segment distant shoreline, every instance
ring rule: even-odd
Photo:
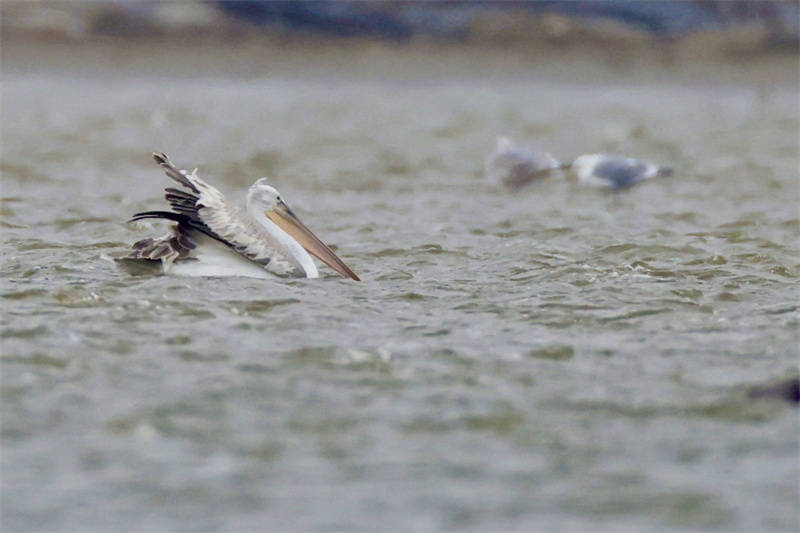
[[[490,76],[509,80],[572,81],[588,83],[645,82],[753,83],[768,86],[796,86],[800,68],[800,39],[796,16],[800,9],[791,2],[673,0],[669,2],[590,1],[422,2],[310,2],[275,0],[268,2],[125,2],[98,0],[91,2],[61,2],[5,0],[0,19],[1,75],[38,73],[116,76],[201,76],[392,80],[423,82],[445,80],[475,83]]]
[[[697,52],[722,54],[796,52],[800,49],[800,7],[792,0],[674,0],[655,2],[620,0],[537,0],[480,0],[445,2],[425,2],[402,0],[337,2],[329,0],[286,0],[254,1],[208,0],[192,2],[120,2],[116,0],[95,0],[91,2],[54,2],[31,0],[4,0],[0,25],[4,36],[70,40],[83,40],[103,36],[114,36],[125,39],[198,37],[224,39],[239,36],[269,36],[284,39],[300,36],[327,39],[357,39],[401,43],[422,39],[445,43],[511,43],[540,47],[544,45],[625,48],[635,45],[701,41],[704,45]]]
[[[423,83],[442,80],[480,83],[483,78],[501,78],[508,81],[568,81],[611,84],[619,82],[658,83],[762,84],[768,86],[797,87],[800,70],[797,53],[764,53],[734,57],[694,53],[693,48],[703,48],[702,42],[691,46],[685,42],[658,44],[651,43],[623,48],[579,46],[531,46],[518,43],[444,43],[420,39],[401,44],[371,39],[306,37],[281,38],[260,35],[228,40],[184,38],[136,38],[96,37],[76,41],[4,35],[1,48],[3,76],[43,74],[155,77],[297,78],[388,81]]]

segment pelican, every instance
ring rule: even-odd
[[[167,187],[165,197],[171,206],[172,211],[149,211],[137,213],[130,220],[163,219],[175,222],[169,233],[161,237],[144,239],[133,244],[130,254],[123,261],[161,265],[162,271],[182,275],[206,276],[295,277],[318,278],[319,274],[311,254],[343,276],[359,281],[359,277],[326,245],[309,230],[286,204],[278,191],[267,183],[267,178],[259,178],[248,190],[245,210],[231,208],[221,192],[198,177],[196,169],[190,174],[184,170],[178,170],[163,153],[154,153],[153,158],[167,176],[180,185],[181,189]]]
[[[513,189],[517,189],[537,179],[547,177],[552,171],[565,167],[548,152],[535,152],[515,145],[509,137],[498,137],[496,150],[485,159],[485,169],[487,176],[499,181],[504,185]]]
[[[660,167],[651,163],[623,156],[603,154],[588,154],[577,157],[571,164],[567,166],[580,183],[611,189],[620,189],[628,187],[640,181],[660,176],[668,176],[672,174],[672,169],[665,167]]]

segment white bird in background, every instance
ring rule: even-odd
[[[554,170],[563,168],[562,164],[550,154],[546,152],[535,152],[515,145],[509,137],[498,137],[496,150],[485,159],[485,171],[487,176],[512,189],[517,189],[535,180],[546,177]]]
[[[568,167],[571,173],[578,179],[579,183],[611,189],[622,189],[641,181],[659,176],[668,176],[672,174],[672,169],[667,167],[660,167],[651,163],[623,156],[603,154],[588,154],[577,157]]]
[[[182,275],[270,277],[270,273],[278,276],[316,278],[320,275],[309,253],[319,259],[341,275],[359,281],[358,276],[302,223],[282,199],[278,191],[269,185],[266,178],[259,179],[248,189],[245,211],[231,208],[220,191],[200,179],[194,171],[190,174],[175,167],[163,153],[152,155],[169,178],[181,185],[182,189],[167,188],[165,197],[173,211],[149,211],[135,214],[131,220],[163,219],[175,222],[166,236],[140,240],[133,245],[130,255],[119,261],[160,263],[163,271]]]
[[[488,176],[515,190],[534,181],[548,176],[556,170],[567,170],[582,184],[617,190],[628,187],[638,182],[660,176],[668,176],[672,174],[672,168],[660,167],[652,163],[618,155],[600,154],[588,154],[579,156],[571,163],[561,163],[549,153],[532,151],[514,144],[509,137],[499,137],[496,148],[485,160],[485,171]]]

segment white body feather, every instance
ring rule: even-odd
[[[274,274],[271,273],[262,266],[236,253],[227,246],[207,236],[202,236],[196,239],[198,245],[196,249],[192,251],[190,258],[163,265],[163,272],[180,276],[207,277],[225,277],[232,276],[249,277],[265,279],[274,278]]]

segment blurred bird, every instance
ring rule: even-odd
[[[485,172],[488,177],[495,180],[512,189],[517,189],[533,181],[546,177],[553,171],[565,167],[548,152],[535,152],[515,145],[509,137],[498,137],[495,151],[488,156],[485,161]]]
[[[660,167],[654,164],[639,160],[622,156],[603,154],[588,154],[579,156],[569,165],[565,165],[580,183],[617,190],[628,187],[640,181],[660,176],[667,176],[672,175],[672,169],[667,167]]]

